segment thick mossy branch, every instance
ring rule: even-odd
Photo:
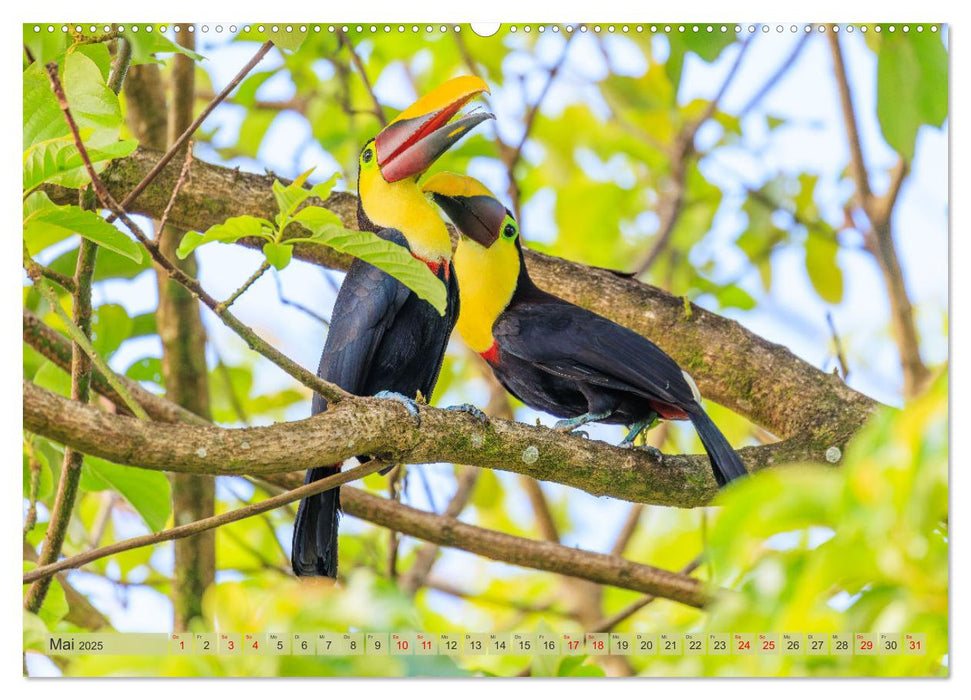
[[[151,423],[104,412],[62,397],[26,381],[23,387],[24,429],[111,461],[156,470],[204,474],[245,475],[272,474],[313,467],[322,463],[337,463],[360,454],[374,455],[389,462],[425,463],[452,462],[508,471],[630,501],[687,507],[706,505],[717,492],[707,455],[664,455],[659,458],[644,450],[618,448],[606,443],[498,418],[485,423],[467,414],[422,406],[417,420],[397,401],[368,398],[351,398],[312,418],[263,427],[234,429],[170,423]],[[750,471],[795,461],[823,461],[827,445],[792,438],[775,444],[741,449],[738,453]]]
[[[526,260],[535,282],[552,292],[614,320],[652,339],[691,373],[707,397],[743,415],[782,438],[796,438],[818,444],[842,445],[862,424],[877,402],[849,388],[838,377],[825,373],[794,355],[786,348],[763,339],[736,322],[692,305],[690,318],[686,318],[683,300],[628,276],[528,251]],[[174,225],[187,229],[203,230],[232,216],[249,215],[271,218],[276,206],[270,189],[275,176],[251,174],[196,161],[169,216]],[[143,177],[160,157],[158,152],[140,149],[130,156],[113,162],[102,177],[113,194],[122,195]],[[171,163],[135,203],[136,212],[159,217],[178,179],[180,165]],[[320,245],[296,245],[296,256],[327,267],[346,269],[351,259]],[[325,201],[307,200],[335,212],[350,229],[356,227],[357,198],[350,193],[334,193]],[[47,191],[58,202],[74,201],[77,193],[54,186]]]

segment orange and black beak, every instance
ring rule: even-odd
[[[447,215],[461,235],[474,241],[485,248],[489,248],[498,238],[506,220],[510,214],[506,207],[480,182],[468,176],[453,173],[443,172],[434,175],[423,184],[423,191],[427,194],[431,194],[436,202]]]
[[[446,151],[475,126],[494,116],[482,111],[472,113],[452,121],[465,104],[479,94],[489,92],[488,85],[479,78],[472,76],[462,76],[448,81],[422,97],[405,110],[376,136],[375,143],[378,166],[384,179],[389,183],[421,175]]]

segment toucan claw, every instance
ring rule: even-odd
[[[644,451],[650,454],[653,458],[659,462],[661,462],[665,454],[659,449],[653,446],[647,445],[638,446],[632,445],[624,446],[630,449],[635,449]]]
[[[404,405],[409,414],[417,420],[415,421],[420,421],[419,409],[417,403],[412,399],[397,392],[385,390],[382,390],[374,395],[375,398],[386,399],[396,401]]]
[[[488,416],[478,408],[471,404],[467,403],[445,407],[445,410],[450,411],[467,413],[471,415],[483,424],[487,424],[489,420]]]

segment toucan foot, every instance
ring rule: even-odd
[[[637,449],[642,450],[650,454],[654,458],[659,461],[664,457],[663,452],[659,449],[653,446],[648,445],[638,446],[630,445],[629,447],[633,449]]]
[[[375,398],[387,399],[396,401],[403,404],[410,415],[418,420],[419,416],[419,411],[417,403],[412,399],[397,392],[382,390],[374,395]]]
[[[558,420],[554,425],[553,429],[559,432],[563,432],[568,433],[573,432],[577,428],[591,422],[595,422],[609,417],[611,410],[599,413],[590,412],[571,418]]]
[[[655,413],[648,419],[636,422],[630,426],[628,433],[618,446],[624,448],[632,447],[637,437],[652,427],[657,417]]]
[[[448,411],[463,412],[470,414],[479,421],[484,424],[489,422],[488,416],[483,411],[471,404],[467,403],[457,405],[449,406],[444,409]]]

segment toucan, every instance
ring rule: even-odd
[[[709,457],[716,482],[721,486],[747,473],[739,457],[702,407],[700,392],[691,376],[653,342],[627,328],[538,288],[531,279],[525,265],[519,227],[511,212],[480,182],[465,175],[438,173],[422,186],[451,219],[460,235],[453,262],[460,289],[460,315],[456,326],[465,342],[485,359],[502,385],[524,404],[562,419],[555,427],[569,431],[589,422],[628,425],[630,430],[620,445],[633,446],[635,437],[658,420],[691,420]]]
[[[358,227],[407,248],[414,257],[426,264],[447,289],[447,308],[444,315],[388,274],[361,260],[353,261],[338,293],[317,374],[354,395],[395,398],[406,403],[413,414],[415,396],[429,397],[437,380],[447,343],[459,313],[459,295],[451,261],[452,249],[447,228],[439,213],[418,185],[418,178],[465,133],[493,115],[479,111],[455,118],[466,102],[489,89],[480,78],[466,76],[449,80],[408,107],[362,148],[358,163]],[[301,501],[293,531],[291,562],[295,575],[337,577],[339,493],[336,488]],[[341,464],[308,469],[307,484],[338,472]],[[318,394],[312,400],[313,415],[326,411],[327,401]]]

